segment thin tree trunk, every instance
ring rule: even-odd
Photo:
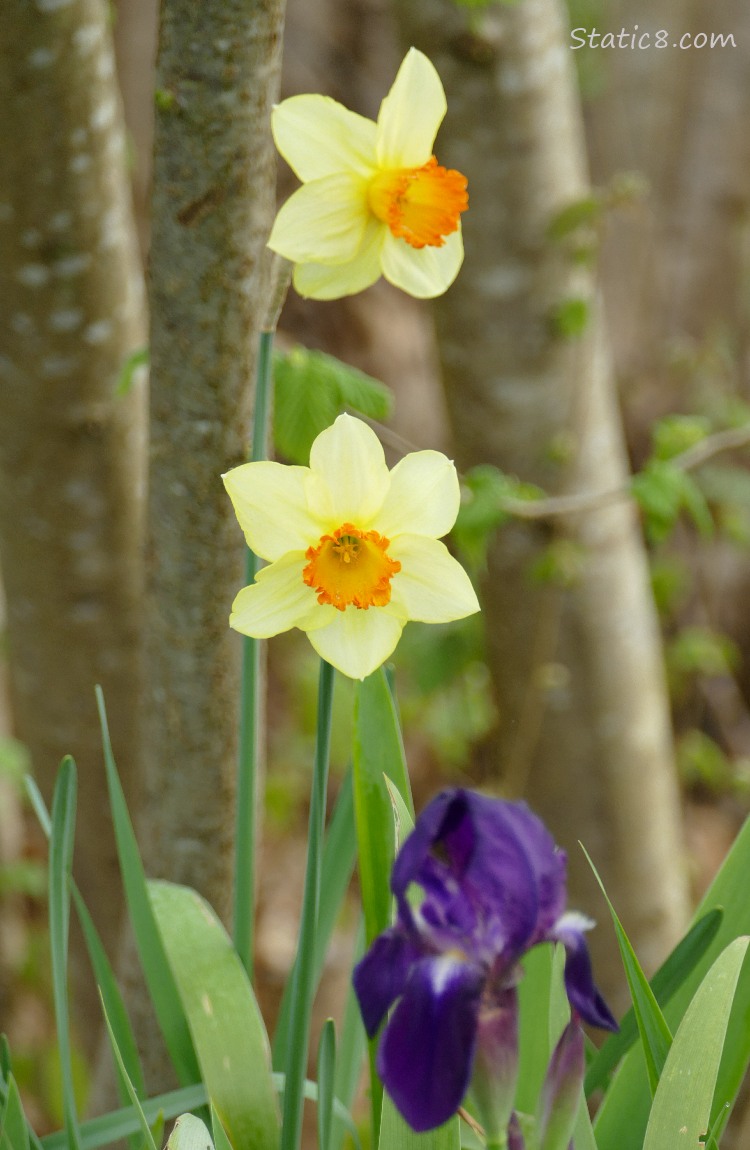
[[[605,489],[625,482],[627,467],[602,319],[590,274],[574,264],[563,245],[548,240],[548,223],[563,206],[586,195],[587,179],[582,129],[563,14],[557,0],[526,0],[515,6],[493,6],[469,28],[465,16],[444,0],[422,0],[399,6],[405,38],[430,54],[446,84],[449,110],[438,144],[441,161],[464,171],[469,178],[470,206],[465,225],[466,260],[457,284],[437,305],[438,335],[460,466],[489,462],[553,491]],[[515,790],[524,782],[527,795],[569,849],[572,901],[585,907],[601,906],[576,840],[581,839],[592,853],[645,964],[650,968],[676,940],[685,921],[687,898],[660,643],[643,547],[632,506],[618,504],[557,528],[512,523],[498,535],[491,548],[483,598],[490,661],[501,718],[495,748],[498,770]],[[565,537],[582,549],[580,567],[566,587],[535,582],[530,572],[551,542]],[[555,312],[569,299],[586,299],[590,318],[584,337],[565,341],[554,327]],[[609,961],[600,978],[611,993],[621,980],[616,961]],[[604,929],[592,939],[600,960],[615,954]]]
[[[231,602],[243,582],[244,548],[220,474],[247,457],[257,337],[268,292],[263,254],[272,219],[275,163],[270,137],[270,109],[277,92],[283,17],[283,0],[214,0],[198,5],[191,0],[165,0],[161,9],[150,275],[151,301],[151,436],[144,755],[147,798],[138,823],[148,873],[193,886],[227,919],[231,898],[231,851],[238,720],[240,640],[227,626]],[[148,1047],[152,1088],[164,1081],[163,1067],[153,1052],[149,1006],[144,998],[134,1008]]]
[[[101,758],[101,742],[93,694],[95,682],[103,685],[125,785],[132,798],[136,742],[142,519],[144,485],[143,388],[118,396],[117,383],[128,355],[144,345],[145,333],[142,280],[134,241],[123,135],[106,6],[98,0],[6,1],[0,21],[0,512],[0,543],[7,600],[15,731],[31,750],[37,778],[48,801],[61,755],[73,753],[81,775],[75,870],[87,902],[108,947],[116,940],[121,902]],[[81,1041],[91,1048],[100,1014],[97,992],[78,947],[74,955]]]

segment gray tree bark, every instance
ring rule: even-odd
[[[106,7],[100,0],[7,0],[0,21],[0,429],[0,545],[6,591],[15,732],[30,748],[37,778],[48,801],[61,755],[73,753],[81,775],[75,872],[107,946],[114,943],[120,915],[119,880],[109,818],[93,689],[98,681],[104,689],[124,782],[132,799],[136,744],[144,477],[143,388],[136,386],[124,397],[115,392],[126,357],[146,342],[142,282],[134,239],[121,118]],[[90,1050],[100,1013],[97,991],[78,946],[73,956],[80,1039]]]
[[[468,26],[466,16],[445,0],[398,5],[406,41],[424,49],[437,66],[447,89],[449,111],[438,142],[440,161],[463,171],[469,178],[470,209],[465,218],[466,261],[456,285],[436,306],[438,338],[460,467],[488,462],[552,491],[606,490],[627,480],[627,467],[603,322],[592,274],[576,266],[565,247],[546,238],[549,221],[566,205],[586,195],[588,187],[583,135],[563,12],[556,0],[526,0],[515,6],[493,5]],[[643,547],[633,507],[623,502],[555,527],[515,523],[501,530],[492,545],[482,591],[490,663],[501,718],[493,753],[511,791],[523,789],[569,851],[571,902],[587,909],[602,907],[576,840],[581,839],[594,857],[644,964],[651,969],[680,935],[688,906],[660,642]],[[535,583],[530,570],[552,541],[565,536],[581,551],[581,565],[566,587]],[[605,928],[592,936],[599,978],[609,993],[620,999],[621,973]],[[552,320],[558,308],[571,298],[587,301],[591,319],[581,339],[562,339]]]

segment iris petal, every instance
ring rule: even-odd
[[[550,934],[550,939],[562,942],[566,950],[566,959],[564,977],[567,995],[571,1004],[585,1022],[602,1029],[614,1031],[618,1030],[618,1024],[594,982],[591,961],[584,935],[573,927],[566,924],[564,918]]]
[[[425,1131],[441,1125],[457,1110],[468,1088],[474,1057],[479,1006],[484,979],[484,969],[473,964],[454,960],[447,955],[422,960],[415,965],[403,994],[385,1030],[378,1052],[378,1071],[396,1106],[415,1131]]]
[[[363,1020],[369,1038],[374,1037],[387,1011],[404,990],[412,964],[422,956],[418,948],[403,934],[396,930],[388,930],[378,937],[353,972],[353,984],[359,1002]]]
[[[344,171],[354,171],[365,176],[374,170],[376,127],[375,123],[351,111],[331,98],[315,94],[306,94],[288,98],[274,108],[272,115],[272,129],[276,146],[301,181],[305,182]]]

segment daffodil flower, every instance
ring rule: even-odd
[[[464,257],[459,215],[468,207],[467,181],[461,173],[441,167],[432,153],[434,140],[447,108],[443,87],[433,64],[413,47],[404,59],[391,90],[382,103],[376,124],[323,95],[300,95],[287,99],[273,109],[272,128],[277,148],[303,184],[279,210],[269,241],[270,248],[295,263],[294,286],[301,295],[321,299],[333,299],[361,291],[382,276],[412,296],[425,299],[444,293],[456,277]]]
[[[451,529],[459,509],[459,488],[455,465],[441,453],[429,450],[408,454],[389,472],[378,437],[366,423],[343,414],[312,444],[309,468],[257,461],[237,467],[222,477],[250,549],[270,564],[259,571],[255,583],[241,590],[234,601],[229,625],[245,634],[262,639],[295,627],[305,631],[319,655],[349,677],[363,679],[392,654],[407,620],[442,623],[475,613],[480,608],[469,577],[439,539]]]

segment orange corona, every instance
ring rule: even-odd
[[[332,534],[322,535],[318,546],[307,548],[306,557],[309,562],[303,571],[303,581],[315,590],[320,604],[329,604],[342,611],[351,605],[364,610],[372,606],[385,606],[391,599],[390,578],[401,569],[401,564],[387,556],[389,540],[375,531],[363,532],[350,523],[345,523]]]
[[[468,207],[467,179],[459,172],[439,166],[433,155],[427,163],[418,168],[383,171],[374,177],[368,188],[368,202],[370,209],[376,217],[387,224],[393,234],[418,250],[426,246],[442,247],[446,236],[458,230],[460,214]]]

